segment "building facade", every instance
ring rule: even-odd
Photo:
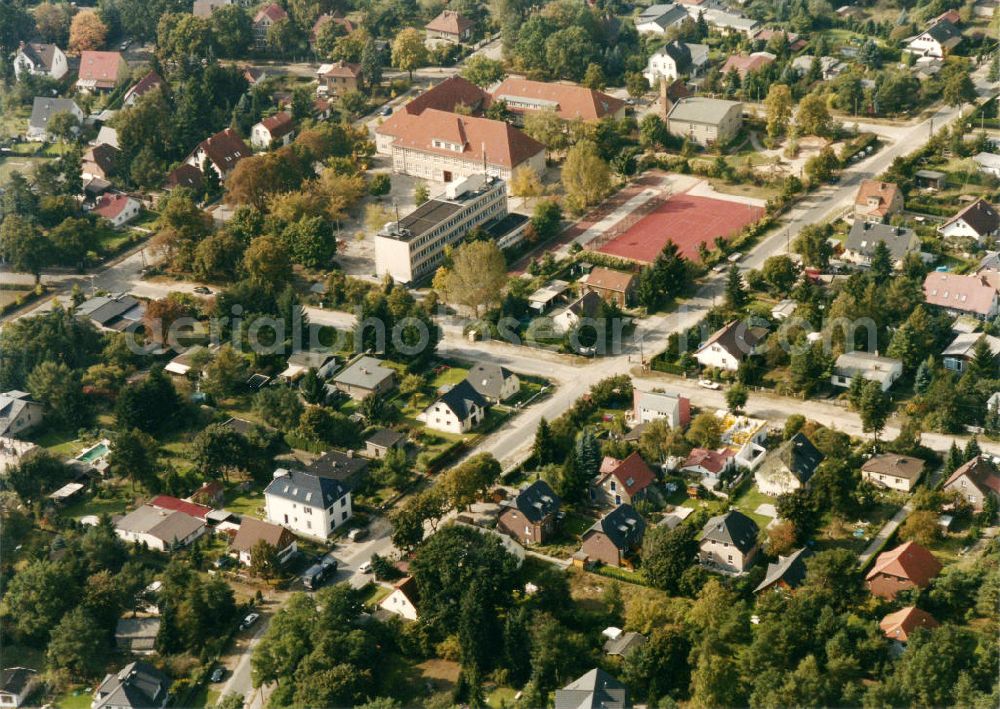
[[[352,514],[352,499],[350,491],[338,481],[302,471],[277,469],[272,481],[265,490],[265,505],[267,520],[273,524],[281,525],[299,535],[325,541],[341,526],[349,520]]]

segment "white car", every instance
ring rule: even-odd
[[[711,380],[705,379],[701,379],[697,382],[700,387],[707,389],[714,390],[718,390],[722,387],[720,384]]]
[[[363,574],[368,574],[372,572],[372,564],[370,560],[364,562],[359,566],[358,571]]]
[[[240,625],[241,630],[245,630],[251,627],[260,617],[258,613],[249,613],[243,620]]]

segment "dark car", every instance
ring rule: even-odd
[[[380,114],[381,115],[386,117],[392,115],[393,111],[393,110],[391,106],[386,106],[381,109]]]
[[[308,590],[313,590],[323,585],[332,575],[336,573],[338,566],[337,560],[331,556],[328,555],[323,557],[305,571],[302,577],[303,584]]]

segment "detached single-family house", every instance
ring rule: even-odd
[[[279,22],[284,21],[288,19],[288,14],[281,6],[274,3],[263,5],[254,17],[252,23],[252,30],[256,49],[263,49],[267,47],[268,33],[271,27]]]
[[[247,566],[251,566],[254,547],[264,541],[276,550],[278,563],[283,564],[297,552],[297,544],[295,536],[287,528],[244,515],[241,520],[240,527],[230,545],[230,551],[235,552],[240,563]]]
[[[116,673],[106,675],[94,693],[91,709],[159,709],[165,706],[169,697],[170,679],[152,665],[144,661],[137,661],[129,664]]]
[[[317,459],[305,466],[305,472],[331,479],[336,480],[349,489],[354,490],[363,483],[371,463],[368,459],[355,455],[353,449],[345,452],[333,449],[325,452]]]
[[[91,297],[76,308],[77,317],[86,318],[99,329],[104,330],[122,331],[142,321],[145,313],[145,304],[127,293]]]
[[[942,565],[929,551],[915,542],[910,541],[879,555],[871,569],[866,576],[866,582],[872,594],[888,600],[893,600],[900,591],[913,588],[925,588],[940,572]]]
[[[275,471],[273,479],[264,491],[266,515],[268,522],[286,527],[297,534],[325,542],[337,529],[349,520],[352,514],[352,498],[350,489],[337,480],[307,472],[280,468]]]
[[[366,446],[366,455],[375,459],[380,459],[385,457],[389,450],[405,447],[406,437],[404,433],[384,428],[378,428],[368,436],[365,442]]]
[[[942,351],[942,361],[946,369],[958,372],[964,372],[967,365],[972,361],[976,345],[980,339],[984,340],[995,357],[1000,357],[1000,338],[994,336],[976,332],[963,333],[957,333],[955,339]]]
[[[724,514],[711,518],[705,526],[699,544],[699,562],[708,569],[738,574],[745,572],[754,562],[760,547],[758,540],[759,528],[753,520],[738,510],[731,510]]]
[[[620,628],[611,627],[604,630],[602,634],[608,638],[604,644],[604,653],[610,656],[626,657],[643,645],[648,641],[646,637],[640,633],[633,631],[623,632]]]
[[[407,620],[414,621],[418,620],[418,611],[419,595],[416,582],[414,578],[407,576],[395,584],[391,593],[379,602],[379,607],[383,610],[401,617]]]
[[[1000,477],[994,464],[984,456],[980,455],[967,462],[954,471],[944,484],[942,490],[950,492],[958,492],[964,500],[968,502],[977,513],[982,511],[986,497],[990,496],[1000,499]]]
[[[675,40],[651,55],[643,75],[649,83],[651,88],[655,88],[663,81],[672,82],[682,76],[699,74],[707,63],[708,59],[708,45],[691,44]]]
[[[142,96],[163,85],[163,78],[154,70],[149,72],[126,92],[122,100],[124,106],[129,107],[134,105]]]
[[[645,392],[633,387],[633,418],[636,425],[644,424],[657,419],[665,419],[671,428],[678,429],[686,428],[691,419],[691,403],[688,398],[677,394],[662,392]]]
[[[919,628],[932,629],[940,625],[931,614],[914,606],[910,606],[889,614],[880,621],[879,626],[885,636],[900,648],[906,644],[910,636]]]
[[[910,493],[924,473],[925,461],[914,457],[887,453],[873,456],[861,466],[861,478],[876,485]]]
[[[1000,235],[1000,213],[986,200],[980,198],[965,207],[954,216],[939,227],[938,231],[945,237],[970,237],[978,241]]]
[[[255,124],[251,130],[251,144],[254,148],[262,150],[277,146],[288,145],[294,136],[295,130],[294,123],[291,113],[287,111],[279,111]]]
[[[913,229],[857,219],[853,223],[850,231],[844,243],[844,259],[862,266],[870,266],[872,257],[878,244],[883,242],[888,249],[891,262],[895,268],[900,268],[908,254],[920,252],[921,242]]]
[[[806,546],[785,556],[779,556],[777,563],[769,563],[764,580],[753,591],[757,593],[768,590],[776,590],[793,591],[804,582],[807,570],[805,560],[811,556],[813,552]]]
[[[807,485],[824,457],[801,431],[781,445],[774,454],[768,457],[755,473],[755,478],[759,491],[765,495],[776,496],[787,494]]]
[[[22,706],[37,685],[37,670],[21,667],[9,667],[0,671],[0,707],[8,707],[15,709]]]
[[[348,92],[359,90],[363,77],[361,65],[356,63],[341,61],[321,65],[317,72],[320,84],[318,88],[318,93],[330,97],[342,96]]]
[[[68,63],[65,53],[54,44],[46,43],[27,43],[21,42],[17,53],[14,59],[14,68],[15,78],[19,80],[24,75],[46,76],[56,80],[63,78],[68,71]]]
[[[888,390],[903,375],[903,365],[900,360],[883,356],[873,353],[858,351],[844,352],[836,359],[831,376],[831,383],[835,386],[848,388],[856,377],[862,377],[868,381],[878,382],[883,392]]]
[[[680,472],[716,478],[735,467],[735,458],[733,452],[727,448],[723,448],[718,451],[702,448],[693,448],[680,466]]]
[[[78,124],[82,124],[85,115],[72,99],[35,97],[33,101],[32,111],[28,123],[26,138],[30,141],[50,141],[55,138],[49,134],[48,129],[50,119],[57,114],[68,113],[77,119]]]
[[[489,404],[469,382],[466,378],[442,394],[437,400],[416,417],[425,423],[428,429],[458,434],[466,433],[483,421]]]
[[[146,655],[153,654],[156,650],[156,639],[160,629],[161,619],[156,616],[121,617],[117,622],[115,632],[115,642],[118,649],[127,653],[137,655]]]
[[[997,315],[1000,304],[997,289],[988,274],[964,275],[933,271],[925,276],[924,287],[925,302],[943,309],[952,316],[967,314],[983,319],[991,319]]]
[[[655,4],[643,9],[635,19],[636,30],[641,34],[649,34],[664,35],[670,27],[681,24],[689,16],[687,10],[678,4],[670,3],[666,4]]]
[[[115,228],[119,228],[138,217],[141,211],[141,202],[125,194],[103,194],[92,211],[94,215],[105,219]]]
[[[307,350],[292,353],[287,359],[287,366],[278,376],[292,383],[308,373],[309,369],[315,369],[319,378],[324,380],[332,374],[336,367],[337,361],[335,355],[328,352]]]
[[[618,567],[632,565],[631,558],[641,546],[646,526],[645,521],[635,508],[628,504],[622,504],[597,521],[582,537],[581,552],[588,560]]]
[[[696,350],[694,357],[702,366],[735,371],[750,356],[756,353],[756,348],[765,338],[767,331],[761,327],[752,327],[742,320],[734,320],[714,333]]]
[[[252,151],[238,134],[231,128],[227,128],[202,141],[185,160],[186,163],[202,171],[206,163],[224,180],[229,176],[239,161],[252,155]]]
[[[100,144],[88,148],[82,156],[81,169],[81,177],[85,180],[96,179],[109,180],[115,170],[116,162],[121,151],[109,144]]]
[[[706,146],[718,143],[724,144],[734,138],[741,129],[743,104],[740,102],[696,96],[679,99],[671,108],[666,118],[667,129],[673,135],[687,139],[699,145]]]
[[[828,56],[817,57],[805,55],[801,55],[792,61],[792,66],[802,75],[806,75],[812,68],[814,61],[818,60],[820,65],[821,77],[822,81],[829,81],[835,78],[844,72],[848,67],[836,57]]]
[[[602,669],[595,668],[569,684],[565,687],[556,691],[554,703],[555,709],[628,709],[632,706],[629,701],[627,687]]]
[[[128,66],[120,53],[113,51],[82,51],[80,55],[80,62],[78,78],[76,88],[83,91],[110,91],[116,87],[119,82],[127,78]]]
[[[444,40],[455,43],[461,43],[471,41],[475,21],[453,10],[444,10],[425,26],[427,40]]]
[[[480,362],[474,365],[470,370],[466,378],[470,385],[487,401],[494,404],[500,403],[520,392],[520,381],[517,375],[502,366],[497,364]]]
[[[595,292],[589,291],[564,307],[552,313],[551,317],[554,328],[559,332],[567,332],[572,330],[576,327],[585,319],[593,319],[599,317],[602,311],[602,298]]]
[[[919,34],[906,41],[906,50],[912,54],[924,57],[945,58],[962,40],[961,31],[953,24],[947,20],[941,20],[936,22]]]
[[[515,538],[523,545],[544,544],[555,533],[561,503],[560,499],[545,481],[539,479],[520,491],[512,500],[504,501],[497,523],[498,530],[505,532]]]
[[[904,200],[902,192],[895,183],[890,183],[877,180],[864,180],[860,185],[855,197],[854,216],[856,220],[879,222],[887,222],[890,217],[903,211],[904,205]]]
[[[634,274],[602,267],[596,267],[579,280],[584,293],[594,292],[607,302],[612,302],[622,308],[630,306],[634,299],[637,280]]]
[[[364,355],[350,363],[342,370],[333,377],[334,386],[354,399],[360,400],[371,394],[384,395],[396,387],[396,374],[394,369],[384,366],[380,360],[370,356]]]
[[[0,393],[0,436],[4,437],[15,438],[41,423],[44,417],[44,405],[33,400],[27,392],[16,390]]]
[[[325,13],[320,15],[314,23],[310,31],[309,37],[310,49],[316,50],[316,41],[320,32],[325,24],[332,21],[341,27],[343,35],[349,34],[357,28],[354,23],[345,17],[337,10],[332,13]]]
[[[601,506],[617,506],[623,504],[633,504],[646,496],[650,487],[656,480],[655,474],[646,463],[638,452],[633,452],[622,461],[606,455],[601,463],[599,473],[591,484],[590,497],[592,503]]]
[[[206,532],[206,526],[204,521],[183,512],[167,510],[149,505],[142,505],[116,522],[116,532],[119,537],[127,542],[144,543],[151,549],[164,552],[189,545]]]
[[[738,54],[730,55],[720,70],[723,77],[734,71],[744,80],[750,72],[759,72],[774,62],[776,57],[773,53],[763,52],[753,52],[749,54]]]

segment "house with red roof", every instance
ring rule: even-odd
[[[88,148],[82,156],[81,175],[85,181],[97,178],[108,181],[115,168],[116,161],[121,151],[109,144],[100,144]]]
[[[508,77],[492,91],[493,101],[504,101],[516,121],[523,123],[524,116],[530,113],[545,111],[553,111],[562,119],[567,121],[580,120],[588,123],[610,117],[617,119],[624,117],[626,102],[599,91],[570,83],[536,81],[520,78]]]
[[[932,271],[925,278],[923,287],[926,303],[943,309],[952,316],[967,314],[982,319],[992,319],[998,312],[1000,305],[996,280],[992,274],[984,273],[973,275],[962,275],[944,272]]]
[[[457,106],[464,106],[471,115],[480,115],[490,104],[491,98],[488,93],[460,76],[455,75],[446,79],[432,88],[420,94],[394,112],[390,117],[375,129],[377,153],[389,156],[392,152],[392,144],[412,119],[428,109],[436,109],[440,111],[454,112]]]
[[[906,644],[910,636],[919,628],[932,629],[940,625],[931,614],[914,606],[910,606],[886,615],[880,622],[880,628],[885,636],[890,640],[900,649]]]
[[[128,67],[121,53],[109,51],[82,51],[80,57],[80,64],[76,88],[83,91],[112,91],[119,82],[127,78]]]
[[[270,3],[261,7],[253,19],[252,26],[255,47],[258,49],[264,49],[267,45],[267,38],[270,28],[277,23],[288,19],[288,13],[280,6],[274,3]]]
[[[141,205],[137,200],[124,194],[104,194],[97,202],[92,212],[96,216],[106,219],[115,228],[119,228],[139,216]]]
[[[142,96],[163,85],[163,80],[155,70],[148,73],[127,91],[123,97],[123,105],[129,107],[135,104]]]
[[[473,175],[486,174],[503,179],[509,186],[512,173],[521,166],[532,167],[540,176],[545,170],[545,146],[506,122],[430,109],[426,109],[418,115],[407,115],[394,126],[395,136],[391,144],[392,167],[394,172],[437,182],[451,183]]]
[[[467,42],[472,39],[472,32],[475,25],[474,21],[453,10],[444,10],[425,26],[427,40],[443,40],[455,43]]]
[[[205,521],[208,514],[213,508],[204,505],[184,500],[168,495],[158,495],[148,502],[150,506],[158,509],[172,511],[181,512],[197,519]]]
[[[775,55],[768,52],[754,52],[748,55],[744,54],[736,54],[729,56],[722,68],[721,73],[723,77],[727,76],[731,71],[736,71],[741,79],[745,79],[748,73],[760,71],[775,61]]]
[[[854,215],[856,219],[879,222],[885,222],[892,216],[902,212],[904,205],[903,194],[896,184],[875,180],[864,180],[859,186],[855,199]]]
[[[251,128],[251,144],[253,148],[260,150],[268,149],[274,146],[281,146],[288,145],[294,136],[295,132],[294,122],[291,113],[287,111],[281,111],[263,119]]]
[[[222,180],[226,179],[239,161],[248,156],[252,155],[252,150],[232,128],[227,128],[201,142],[186,159],[186,163],[202,170],[206,161],[214,168]]]
[[[356,63],[346,62],[341,60],[334,63],[321,65],[317,73],[320,84],[317,91],[321,94],[332,97],[339,96],[351,91],[357,91],[362,84],[363,76],[361,65]]]
[[[170,191],[180,187],[187,188],[198,192],[203,187],[204,177],[200,169],[188,163],[183,163],[168,173],[165,184],[165,190]]]
[[[996,499],[1000,499],[1000,477],[994,464],[984,456],[980,455],[967,462],[954,471],[943,485],[943,490],[958,493],[977,513],[982,512],[986,499],[989,495]]]
[[[735,466],[734,453],[727,448],[723,448],[718,451],[702,448],[693,448],[681,466],[681,472],[690,473],[702,476],[718,477]]]
[[[909,541],[889,551],[880,554],[866,577],[866,582],[872,594],[888,600],[893,600],[900,591],[915,588],[925,588],[941,571],[942,565],[928,550],[913,541]]]
[[[318,36],[324,25],[329,22],[333,22],[341,28],[341,32],[346,35],[358,28],[352,21],[336,11],[333,14],[326,13],[319,16],[311,28],[309,38],[310,46],[315,52],[315,44]]]
[[[638,452],[634,452],[622,461],[606,455],[601,464],[599,473],[591,485],[590,494],[592,503],[601,506],[618,506],[624,504],[632,505],[646,496],[650,487],[655,481],[656,477],[654,472],[645,462]]]

